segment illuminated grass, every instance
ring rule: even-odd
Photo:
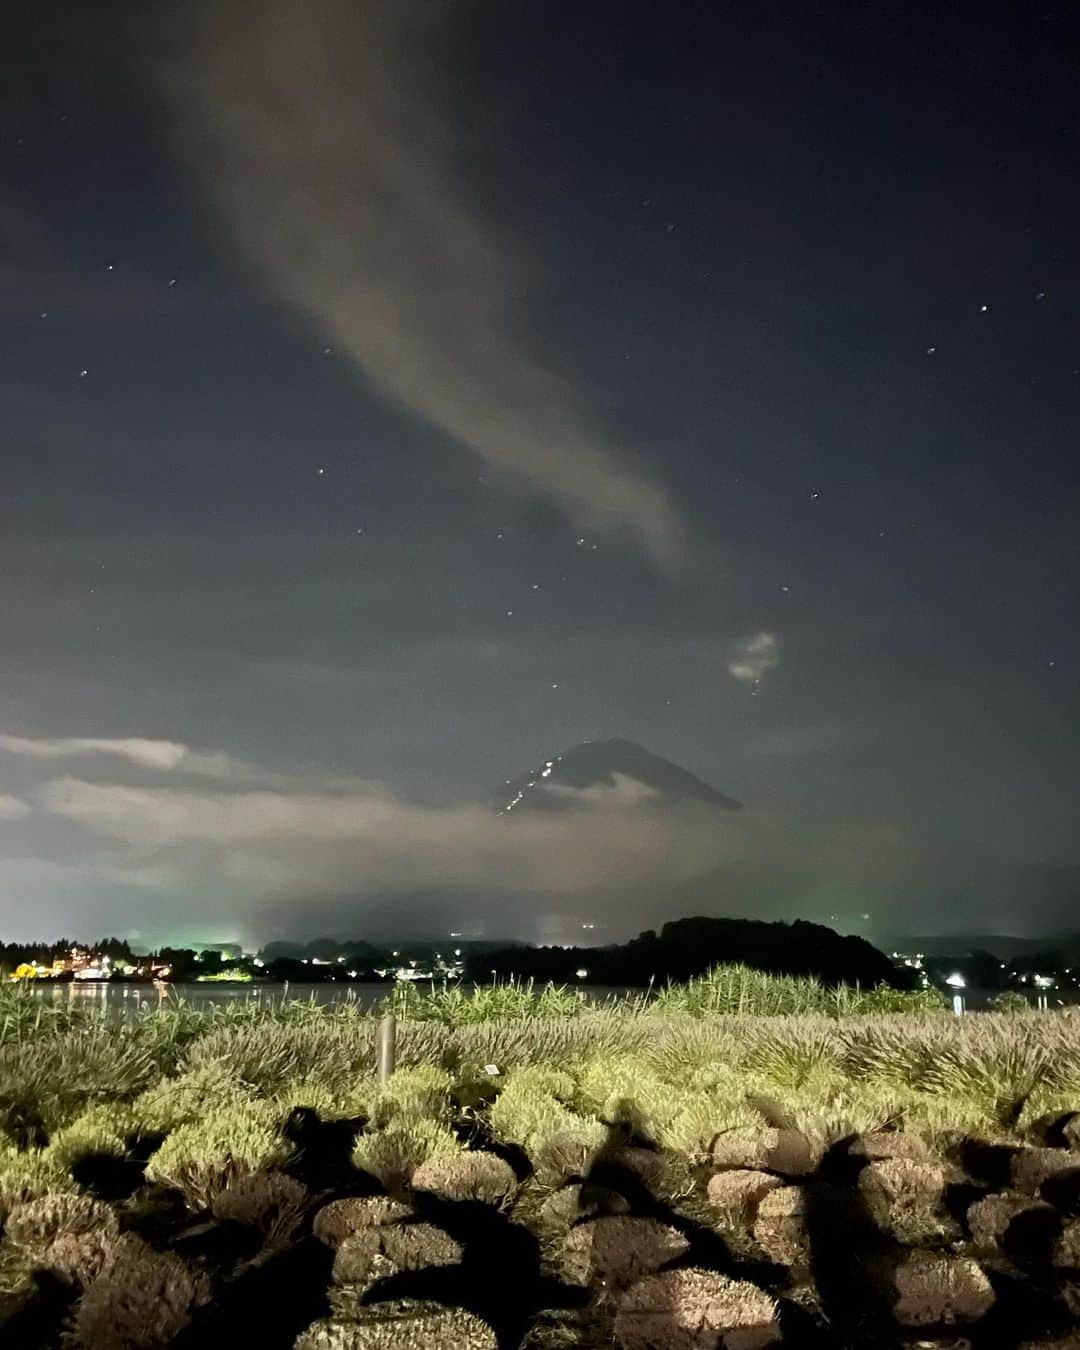
[[[204,1119],[182,1125],[171,1132],[146,1167],[147,1180],[181,1191],[191,1209],[198,1211],[210,1209],[221,1192],[257,1172],[274,1168],[288,1160],[291,1148],[276,1128],[272,1112],[258,1104],[240,1102],[232,1106],[218,1109]]]

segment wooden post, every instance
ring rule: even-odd
[[[377,1024],[376,1039],[376,1059],[377,1079],[380,1086],[384,1086],[394,1072],[396,1057],[396,1018],[392,1012],[383,1016]]]

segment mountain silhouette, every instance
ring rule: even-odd
[[[567,810],[583,805],[587,800],[578,795],[591,791],[615,790],[624,785],[641,790],[652,804],[702,803],[723,810],[739,810],[742,804],[720,792],[687,770],[632,741],[617,738],[582,743],[547,759],[537,768],[505,784],[499,795],[499,808],[502,813],[541,810]]]

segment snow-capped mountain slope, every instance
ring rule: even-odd
[[[653,804],[701,803],[725,810],[740,810],[741,803],[726,796],[685,769],[631,741],[622,739],[584,742],[544,761],[538,768],[506,783],[500,794],[500,812],[531,810],[563,810],[602,801],[604,790],[621,793],[627,800],[648,800]]]

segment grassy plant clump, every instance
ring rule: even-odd
[[[403,1117],[381,1129],[362,1134],[357,1138],[352,1151],[352,1162],[355,1167],[373,1177],[391,1194],[399,1194],[409,1185],[415,1172],[422,1165],[436,1158],[456,1156],[463,1149],[449,1130],[436,1121]]]
[[[335,1250],[344,1239],[366,1229],[398,1222],[410,1216],[412,1212],[408,1205],[385,1197],[348,1197],[333,1201],[322,1207],[315,1216],[312,1231],[317,1240]]]
[[[63,1283],[83,1288],[104,1270],[112,1258],[119,1231],[118,1218],[109,1206],[80,1194],[51,1194],[15,1205],[8,1216],[4,1232],[3,1257],[0,1263],[0,1291],[11,1293],[29,1286],[33,1271],[44,1271]]]
[[[752,1235],[770,1260],[785,1266],[802,1268],[810,1259],[810,1244],[806,1221],[807,1198],[802,1186],[785,1186],[771,1191],[760,1199]]]
[[[333,1081],[318,1073],[312,1073],[300,1078],[287,1080],[274,1093],[272,1099],[285,1115],[295,1107],[311,1108],[324,1120],[366,1120],[370,1114],[375,1096],[375,1085],[371,1076],[342,1082]]]
[[[966,1220],[975,1247],[986,1250],[1006,1250],[1007,1238],[1014,1225],[1025,1227],[1029,1237],[1034,1227],[1060,1230],[1061,1218],[1051,1205],[1030,1197],[1002,1193],[989,1195],[977,1201],[967,1209]]]
[[[77,1305],[67,1342],[75,1350],[147,1350],[167,1344],[189,1324],[193,1311],[208,1300],[210,1291],[206,1278],[195,1274],[177,1255],[156,1252],[131,1234],[118,1240],[113,1260],[99,1277],[92,1281]]]
[[[679,1350],[685,1347],[713,1346],[731,1350],[759,1350],[781,1339],[776,1301],[753,1284],[728,1278],[711,1271],[688,1267],[657,1273],[637,1283],[621,1297],[615,1321],[615,1336],[622,1350]]]
[[[376,1091],[374,1081],[371,1081],[371,1110],[372,1124],[377,1130],[395,1121],[410,1121],[424,1119],[447,1122],[450,1116],[450,1096],[451,1078],[447,1072],[433,1065],[421,1065],[397,1071],[382,1088]]]
[[[537,987],[532,979],[520,982],[511,977],[508,981],[464,990],[460,985],[431,986],[427,991],[411,983],[402,982],[388,1002],[387,1009],[402,1019],[418,1022],[436,1022],[449,1028],[488,1022],[506,1022],[539,1019],[559,1019],[579,1017],[591,1006],[583,991],[547,984]]]
[[[0,1048],[0,1126],[10,1135],[9,1123],[32,1118],[48,1137],[92,1104],[128,1101],[157,1078],[157,1069],[149,1050],[129,1033],[95,1025],[84,1030],[63,1032],[34,1039],[10,1042]]]
[[[651,1033],[639,1053],[665,1079],[696,1089],[708,1091],[730,1087],[732,1078],[738,1074],[745,1047],[745,1025],[730,1017],[718,1016],[693,1017],[680,1014],[658,1014],[641,1018]]]
[[[582,1066],[577,1076],[578,1101],[585,1112],[607,1123],[623,1124],[630,1133],[654,1140],[679,1108],[678,1097],[642,1056],[622,1056],[592,1059]]]
[[[879,1130],[860,1134],[851,1141],[848,1148],[849,1155],[854,1158],[864,1159],[872,1163],[896,1159],[907,1159],[913,1161],[923,1161],[929,1157],[929,1150],[923,1138],[911,1133],[895,1130]]]
[[[980,1104],[999,1127],[1014,1127],[1027,1099],[1048,1077],[1053,1063],[1051,1046],[1028,1037],[1019,1037],[1011,1030],[994,1023],[983,1025],[984,1036],[977,1042],[971,1037],[958,1037],[953,1043],[940,1047],[923,1074],[922,1089],[927,1092],[962,1096]]]
[[[329,1017],[295,1022],[267,1018],[253,1023],[221,1026],[192,1041],[184,1055],[183,1068],[193,1069],[212,1064],[220,1066],[227,1074],[267,1097],[275,1096],[287,1082],[317,1075],[326,1081],[339,1082],[370,1076],[374,1069],[374,1021],[357,1017],[335,1020]]]
[[[68,1002],[49,1001],[38,996],[30,989],[18,984],[0,984],[0,1047],[11,1043],[35,1041],[69,1032],[81,1031],[91,1025],[91,1016],[86,1010]]]
[[[116,1237],[119,1231],[117,1216],[108,1205],[79,1193],[51,1193],[12,1206],[4,1227],[4,1239],[7,1244],[28,1252],[41,1252],[60,1236],[78,1236],[97,1231]]]
[[[544,1184],[558,1185],[583,1166],[590,1152],[604,1142],[607,1132],[598,1119],[577,1114],[566,1103],[573,1100],[576,1091],[573,1078],[559,1070],[538,1067],[517,1069],[508,1076],[504,1088],[490,1109],[489,1120],[494,1133],[506,1142],[519,1144],[526,1150]]]
[[[198,1211],[209,1209],[220,1194],[243,1178],[280,1166],[288,1160],[291,1149],[276,1126],[272,1109],[260,1103],[241,1102],[232,1106],[219,1108],[203,1120],[181,1125],[169,1135],[147,1165],[146,1176],[149,1181],[181,1191],[191,1208]]]
[[[611,1010],[589,1011],[576,1018],[545,1017],[515,1021],[476,1023],[449,1029],[432,1023],[399,1025],[399,1064],[408,1065],[423,1062],[453,1063],[468,1066],[496,1065],[503,1075],[514,1069],[544,1065],[561,1066],[573,1064],[590,1056],[640,1052],[657,1032],[657,1020]]]
[[[807,1176],[813,1171],[817,1163],[817,1156],[808,1139],[800,1130],[763,1125],[737,1129],[717,1134],[709,1152],[714,1165],[724,1170],[743,1169],[772,1172],[791,1178]]]
[[[358,1119],[366,1121],[374,1128],[380,1128],[394,1119],[428,1118],[447,1120],[450,1114],[450,1092],[454,1081],[446,1071],[429,1062],[400,1069],[382,1089],[378,1087],[373,1073],[368,1072],[336,1078],[324,1071],[310,1073],[303,1077],[287,1080],[274,1091],[273,1100],[285,1110],[298,1106],[313,1107],[324,1120]]]
[[[653,1219],[627,1216],[600,1217],[572,1227],[565,1241],[563,1269],[567,1278],[578,1284],[595,1284],[609,1293],[624,1289],[684,1254],[689,1249],[687,1239],[676,1230]]]
[[[798,1089],[809,1083],[818,1092],[845,1079],[840,1067],[842,1047],[833,1026],[816,1021],[806,1022],[797,1021],[787,1025],[773,1021],[763,1022],[759,1028],[751,1027],[742,1054],[741,1066],[765,1078],[771,1086],[787,1090]]]
[[[1026,1101],[1017,1125],[1018,1132],[1030,1141],[1039,1144],[1051,1144],[1064,1147],[1080,1148],[1080,1111],[1076,1108],[1080,1100],[1080,1088],[1049,1088],[1044,1086],[1036,1089]]]
[[[917,1253],[895,1268],[892,1278],[895,1289],[894,1317],[903,1326],[911,1328],[976,1322],[988,1312],[995,1302],[995,1294],[988,1278],[976,1261],[969,1258],[954,1258]]]
[[[239,1223],[254,1229],[261,1235],[266,1246],[272,1248],[285,1247],[292,1239],[304,1218],[309,1197],[307,1188],[297,1180],[278,1172],[260,1172],[241,1177],[212,1197],[210,1209],[216,1219]]]
[[[654,997],[651,1008],[664,1013],[680,1013],[698,1017],[711,1015],[770,1016],[829,1012],[829,992],[818,980],[808,977],[776,976],[739,964],[716,966],[703,975],[678,985],[670,985]]]
[[[1035,1195],[1050,1178],[1061,1172],[1070,1171],[1080,1166],[1080,1154],[1053,1148],[1025,1148],[1018,1149],[1012,1157],[1010,1169],[1012,1186],[1022,1194]]]
[[[0,1222],[4,1221],[15,1205],[51,1194],[74,1193],[77,1189],[69,1173],[44,1148],[21,1150],[9,1146],[0,1148]]]
[[[1065,1223],[1060,1236],[1053,1249],[1053,1262],[1056,1267],[1067,1272],[1080,1272],[1080,1218],[1072,1218]]]
[[[457,1264],[462,1258],[463,1250],[460,1244],[446,1232],[432,1224],[420,1222],[401,1222],[394,1224],[368,1228],[344,1239],[336,1250],[333,1269],[333,1282],[338,1285],[360,1286],[402,1271],[412,1271]]]
[[[761,1123],[759,1113],[746,1099],[745,1082],[734,1069],[717,1073],[715,1064],[691,1074],[691,1086],[679,1081],[676,1073],[654,1056],[597,1057],[586,1062],[578,1072],[578,1100],[587,1112],[598,1117],[604,1124],[619,1126],[625,1134],[647,1139],[667,1150],[686,1154],[693,1162],[705,1158],[716,1135]]]
[[[531,1154],[538,1145],[558,1134],[574,1135],[585,1132],[589,1123],[568,1105],[574,1098],[576,1089],[573,1079],[562,1071],[538,1066],[514,1070],[507,1078],[501,1092],[489,1111],[490,1124],[497,1135],[509,1143],[519,1143]],[[597,1143],[602,1142],[604,1130],[601,1126],[591,1132]]]
[[[497,1350],[498,1340],[493,1330],[477,1316],[463,1309],[413,1300],[374,1303],[364,1310],[360,1321],[344,1322],[325,1319],[314,1324],[297,1339],[293,1350],[439,1350],[443,1347],[452,1347],[456,1350]]]
[[[859,1174],[858,1187],[868,1212],[882,1229],[893,1232],[897,1237],[908,1240],[927,1237],[940,1228],[938,1217],[941,1212],[946,1175],[941,1167],[931,1162],[899,1158],[870,1163]]]
[[[613,1186],[617,1186],[622,1178],[632,1178],[632,1185],[639,1185],[655,1197],[668,1196],[677,1180],[682,1182],[685,1169],[678,1167],[675,1156],[654,1148],[608,1142],[591,1156],[588,1165],[588,1178],[591,1186],[605,1178],[609,1179]]]
[[[751,1227],[756,1217],[759,1204],[767,1194],[783,1185],[781,1177],[757,1170],[739,1169],[714,1174],[709,1180],[707,1186],[708,1199],[722,1222],[740,1227]]]
[[[99,1104],[90,1108],[54,1134],[48,1146],[49,1155],[65,1170],[69,1170],[86,1157],[94,1155],[124,1155],[128,1141],[137,1131],[136,1119],[131,1108],[124,1105]]]
[[[564,1234],[582,1216],[582,1187],[580,1183],[571,1183],[547,1194],[538,1208],[536,1215],[536,1226],[546,1236],[552,1234]]]
[[[132,1112],[137,1128],[146,1134],[167,1133],[181,1126],[200,1121],[208,1115],[241,1102],[254,1100],[254,1092],[219,1062],[208,1062],[175,1077],[163,1078],[138,1096],[132,1104]]]
[[[422,1164],[413,1175],[411,1184],[415,1191],[426,1191],[451,1201],[472,1201],[501,1207],[507,1203],[517,1188],[517,1178],[509,1164],[492,1153],[478,1151],[435,1157]]]
[[[819,1086],[811,1081],[785,1093],[781,1099],[789,1119],[810,1141],[816,1155],[822,1154],[834,1144],[851,1136],[876,1137],[886,1132],[896,1132],[906,1120],[906,1097],[901,1091],[871,1084],[864,1087],[850,1080]]]
[[[770,1017],[800,1015],[818,1015],[835,1019],[857,1016],[939,1011],[946,1006],[940,994],[932,990],[907,993],[885,987],[864,991],[845,985],[830,988],[813,977],[776,975],[739,964],[716,966],[701,976],[678,985],[670,985],[656,996],[649,1007],[665,1013],[682,1013],[697,1017],[720,1015]]]

